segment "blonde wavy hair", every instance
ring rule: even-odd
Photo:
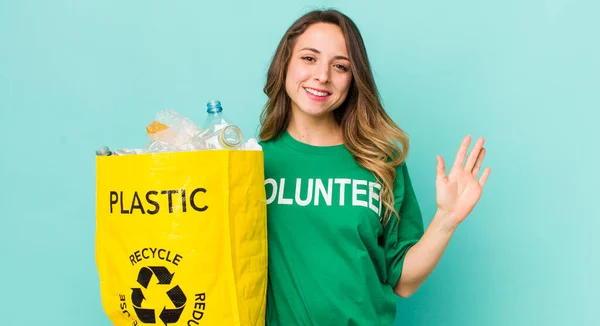
[[[352,73],[352,79],[349,91],[345,101],[334,112],[336,120],[340,125],[343,133],[344,144],[351,153],[358,164],[372,172],[381,186],[380,195],[385,212],[381,218],[385,225],[394,214],[399,220],[399,213],[395,210],[393,189],[396,176],[396,168],[405,160],[409,147],[408,135],[392,121],[381,104],[361,34],[352,20],[344,14],[335,10],[315,10],[304,15],[291,25],[282,38],[276,50],[269,68],[264,92],[268,98],[261,114],[261,129],[259,135],[260,141],[267,141],[279,137],[289,124],[291,112],[291,100],[286,92],[285,86],[286,72],[296,39],[311,25],[322,22],[340,26],[346,41]]]

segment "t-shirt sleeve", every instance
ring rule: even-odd
[[[394,184],[395,208],[399,213],[400,217],[399,223],[396,216],[392,215],[390,221],[384,226],[384,241],[387,276],[386,282],[393,287],[396,285],[401,275],[404,261],[406,254],[411,247],[420,239],[424,232],[422,215],[411,181],[405,161],[397,169],[397,173],[396,180]]]

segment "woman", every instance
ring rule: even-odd
[[[467,158],[470,137],[466,137],[460,146],[450,174],[446,176],[443,158],[438,157],[436,188],[437,211],[430,225],[424,230],[421,213],[411,182],[405,160],[409,146],[407,136],[387,115],[380,102],[361,35],[352,20],[338,11],[312,11],[298,19],[283,36],[272,61],[264,90],[268,97],[262,116],[261,143],[264,152],[268,211],[269,251],[269,275],[267,301],[267,325],[393,325],[396,312],[396,296],[407,297],[414,293],[429,275],[439,260],[457,226],[465,219],[479,199],[490,169],[486,168],[477,181],[484,154],[483,139],[479,139]]]

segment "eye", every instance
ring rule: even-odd
[[[338,64],[334,65],[336,68],[345,72],[349,71],[349,68],[346,66],[341,64]]]
[[[301,58],[304,60],[309,62],[313,62],[316,60],[312,57],[308,56],[305,56]]]

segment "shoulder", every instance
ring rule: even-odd
[[[396,176],[394,182],[394,194],[396,198],[403,198],[406,188],[412,187],[411,179],[407,162],[405,160],[401,163],[395,167]]]
[[[265,141],[259,141],[258,143],[262,148],[264,153],[270,153],[274,151],[281,150],[281,142],[279,138],[269,140]]]
[[[402,162],[395,168],[396,172],[396,180],[399,182],[404,183],[407,176],[408,177],[409,176],[408,165],[405,159],[403,162]]]
[[[259,142],[263,152],[264,159],[264,163],[266,168],[270,169],[278,165],[288,163],[285,159],[293,156],[292,154],[281,140],[280,138],[276,138],[265,141],[264,140]]]

